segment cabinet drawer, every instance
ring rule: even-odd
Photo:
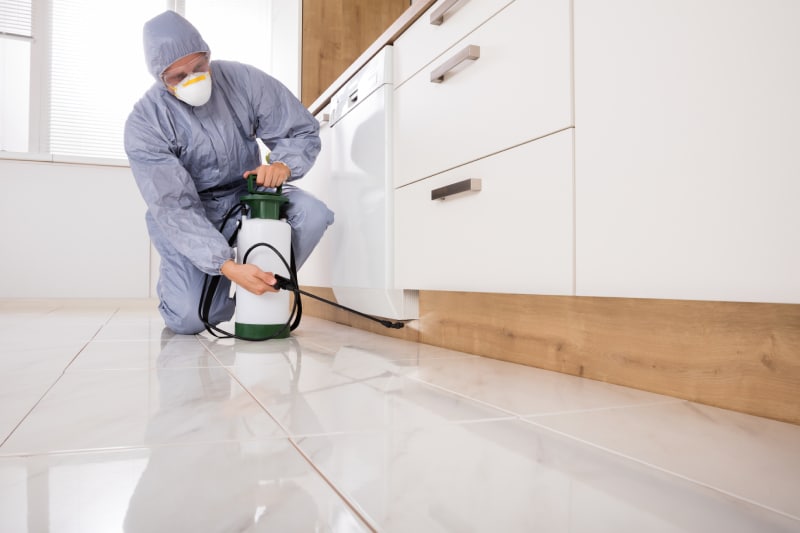
[[[408,29],[395,41],[394,70],[394,84],[399,85],[451,46],[488,19],[492,15],[510,3],[513,0],[455,0],[440,0],[432,6]],[[432,17],[441,14],[441,24],[431,23]]]
[[[395,191],[396,279],[397,286],[414,289],[573,295],[573,205],[572,128],[398,189]],[[453,183],[481,178],[481,191],[466,192],[441,200],[431,200],[431,192]]]
[[[397,89],[394,94],[394,164],[395,186],[403,185],[507,148],[572,126],[571,100],[569,0],[525,0],[512,3]],[[464,61],[445,74],[442,83],[431,82],[431,73],[469,46],[481,47],[479,59]]]

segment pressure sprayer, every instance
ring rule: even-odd
[[[288,200],[282,193],[282,188],[278,187],[274,192],[257,190],[256,175],[249,175],[247,182],[248,194],[243,196],[240,203],[232,208],[225,216],[220,226],[224,228],[230,218],[241,212],[242,216],[236,230],[228,241],[230,245],[237,239],[237,262],[241,264],[254,264],[264,271],[273,273],[276,279],[275,287],[279,292],[268,292],[258,295],[243,289],[236,289],[235,333],[227,332],[209,323],[210,307],[220,280],[219,276],[206,276],[199,307],[199,315],[208,332],[217,337],[256,341],[285,338],[298,326],[302,315],[301,294],[377,322],[388,328],[397,329],[402,328],[404,324],[380,319],[341,305],[300,289],[291,249],[291,226],[279,217],[281,209]],[[290,305],[290,292],[294,292],[294,304]]]

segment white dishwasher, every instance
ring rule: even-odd
[[[418,319],[418,291],[396,288],[394,280],[394,230],[393,221],[394,205],[391,149],[392,83],[392,46],[386,46],[351,78],[333,97],[330,121],[330,163],[331,167],[329,197],[324,198],[335,212],[335,222],[328,230],[332,250],[331,267],[332,288],[339,303],[365,313],[393,319]]]

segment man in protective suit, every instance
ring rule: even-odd
[[[237,264],[227,240],[236,228],[237,216],[222,225],[226,213],[247,193],[246,176],[256,173],[259,186],[281,187],[289,201],[282,213],[292,228],[292,250],[299,270],[335,217],[325,204],[308,193],[287,183],[302,177],[311,168],[321,148],[317,121],[286,87],[267,74],[251,66],[231,61],[210,60],[210,49],[194,26],[175,12],[167,11],[145,23],[143,34],[145,56],[148,67],[156,82],[135,105],[125,124],[125,147],[136,182],[148,207],[146,218],[149,234],[162,260],[158,285],[159,309],[167,327],[176,333],[193,334],[205,329],[197,311],[206,274],[222,276],[208,315],[213,324],[231,319],[235,302],[229,297],[230,283],[256,294],[274,290],[275,277],[251,264]],[[262,164],[257,138],[270,149],[270,164]]]

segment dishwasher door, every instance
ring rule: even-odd
[[[391,153],[391,104],[392,100],[391,69],[391,47],[386,47],[357,73],[334,98],[331,120],[330,143],[331,184],[329,201],[335,213],[335,223],[328,229],[333,255],[331,267],[332,287],[338,302],[362,312],[389,318],[404,319],[418,318],[417,292],[394,288],[394,270],[393,183]]]
[[[394,280],[388,258],[393,252],[388,248],[392,241],[387,218],[391,212],[388,201],[391,197],[387,189],[392,184],[386,149],[387,138],[386,99],[391,97],[389,89],[380,88],[372,93],[338,121],[332,128],[331,142],[332,154],[332,191],[335,197],[336,223],[331,227],[334,243],[333,285],[341,287],[384,288]]]

